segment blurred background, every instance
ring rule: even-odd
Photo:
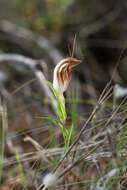
[[[25,39],[21,43],[21,37],[19,33],[19,41],[15,30],[10,32],[3,22],[7,21],[14,24],[19,27],[27,29],[37,34],[42,36],[50,41],[60,53],[62,53],[64,57],[69,55],[68,45],[72,44],[75,33],[77,36],[77,48],[76,53],[81,60],[82,58],[82,64],[78,70],[78,77],[81,83],[92,83],[98,89],[102,89],[109,79],[111,75],[112,70],[116,64],[121,54],[123,54],[120,62],[120,66],[118,70],[119,80],[126,84],[127,81],[126,76],[126,28],[126,12],[127,4],[125,0],[108,0],[91,0],[87,1],[79,0],[80,1],[72,0],[25,0],[27,1],[21,0],[0,0],[0,8],[1,6],[0,15],[1,24],[0,29],[0,47],[1,51],[7,52],[20,53],[38,59],[45,59],[52,62],[60,59],[59,54],[57,60],[50,60],[51,56],[48,56],[48,50],[38,47],[40,45],[34,46],[32,42],[24,43]]]
[[[51,115],[55,117],[54,109],[49,97],[50,97],[44,84],[40,84],[43,77],[40,73],[41,71],[46,79],[52,82],[53,74],[53,70],[56,64],[62,59],[69,56],[69,45],[72,49],[75,34],[76,36],[76,41],[75,56],[83,61],[79,66],[75,68],[72,81],[66,94],[66,103],[69,110],[75,109],[69,105],[75,97],[77,103],[76,108],[78,120],[78,127],[82,127],[83,120],[90,112],[100,93],[112,76],[113,71],[116,65],[118,66],[113,78],[112,83],[127,87],[127,55],[126,51],[127,45],[127,0],[0,0],[0,93],[1,97],[6,103],[8,111],[8,129],[5,155],[8,157],[13,155],[13,144],[17,147],[20,153],[27,152],[34,149],[30,143],[24,143],[23,138],[29,135],[45,147],[50,147],[53,143],[49,135],[49,126],[43,117]],[[27,58],[32,60],[33,65],[29,64]],[[5,172],[3,180],[9,175]],[[71,115],[71,111],[68,110],[68,115]],[[57,141],[62,141],[59,137]],[[26,64],[22,63],[26,60]]]

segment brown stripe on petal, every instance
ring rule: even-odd
[[[65,66],[65,68],[64,66],[60,72],[58,73],[60,73],[59,77],[60,75],[60,80],[63,85],[65,85],[63,84],[67,81],[70,81],[71,77],[71,73],[70,70],[71,70],[68,64],[68,62]]]
[[[67,65],[64,69],[64,73],[65,79],[66,81],[70,81],[71,78],[69,68],[69,64],[67,64]]]
[[[70,68],[68,64],[66,71],[67,69],[68,79],[69,81],[71,78]]]
[[[64,69],[66,79],[64,80],[69,80],[67,69],[68,68]]]
[[[65,71],[66,81],[68,81],[69,83],[70,79],[69,74],[67,68],[67,66]]]
[[[61,65],[60,66],[57,71],[57,75],[58,81],[60,84],[64,85],[64,79],[63,72],[63,68],[60,72],[60,69],[63,64]],[[64,62],[64,64],[65,64],[65,63]]]
[[[61,76],[59,71],[58,69],[57,74],[58,81],[61,85],[62,83]]]
[[[62,84],[64,84],[64,70],[62,69],[60,73],[60,76]]]

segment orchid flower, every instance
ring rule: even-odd
[[[81,61],[77,59],[72,57],[68,57],[68,58],[61,60],[56,66],[54,70],[53,81],[53,87],[56,92],[58,96],[57,97],[58,104],[57,107],[59,118],[62,118],[62,122],[64,123],[66,119],[66,112],[65,105],[65,101],[63,93],[66,91],[70,81],[71,80],[72,72],[73,67],[74,67],[80,63]]]
[[[62,93],[66,91],[72,76],[72,71],[73,67],[74,67],[80,63],[81,61],[77,59],[72,57],[68,57],[68,58],[61,60],[56,66],[54,70],[53,79],[53,85],[54,89],[56,89],[59,93],[64,94]]]

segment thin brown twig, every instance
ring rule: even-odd
[[[99,97],[99,104],[104,104],[102,103],[106,102],[107,98],[108,100],[112,94],[113,87],[112,86],[106,91],[108,92],[105,92],[104,96],[100,99]]]
[[[124,98],[119,105],[113,112],[111,116],[107,121],[105,125],[105,127],[108,126],[108,125],[111,121],[113,118],[117,113],[122,105],[122,103],[123,105],[126,100],[127,100],[127,96],[125,97]]]
[[[13,95],[20,91],[21,89],[30,84],[36,81],[38,79],[32,78],[34,79],[29,80],[22,85],[17,88],[11,92],[11,95]]]
[[[78,164],[84,159],[88,157],[90,154],[91,156],[91,153],[95,151],[100,145],[95,147],[90,151],[89,151],[87,155],[84,156],[83,154],[78,160],[74,161],[71,165],[66,168],[65,169],[58,177],[59,178],[61,178],[62,177],[74,167]]]

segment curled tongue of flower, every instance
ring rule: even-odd
[[[62,93],[67,90],[67,88],[71,79],[72,73],[72,71],[73,67],[74,67],[80,63],[81,63],[81,61],[77,59],[72,57],[68,57],[68,58],[61,60],[56,66],[54,70],[53,81],[53,85],[54,89],[55,89],[61,93]]]

